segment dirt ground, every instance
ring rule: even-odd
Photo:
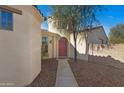
[[[85,61],[79,60],[76,62],[75,62],[72,60],[69,61],[70,66],[73,72],[78,84],[79,84],[80,87],[109,87],[124,86],[124,64],[119,62],[118,61],[113,59],[113,60],[109,58],[108,57],[108,61],[105,57],[103,58],[97,58],[97,60],[93,60],[91,56],[90,61]],[[114,62],[114,66],[113,64]]]
[[[55,86],[56,78],[57,71],[58,61],[55,59],[46,59],[42,60],[42,70],[38,76],[36,78],[28,87],[54,87]]]

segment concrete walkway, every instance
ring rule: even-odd
[[[78,87],[78,85],[73,74],[73,72],[72,72],[68,62],[67,63],[67,59],[59,59],[58,61],[58,65],[57,74],[56,83],[55,87]]]

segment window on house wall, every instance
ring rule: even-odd
[[[13,30],[13,13],[9,12],[10,11],[2,10],[0,8],[0,29],[7,30],[13,31],[11,30]]]

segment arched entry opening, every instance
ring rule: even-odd
[[[62,37],[61,39],[60,37],[59,44],[59,50],[58,53],[59,51],[58,55],[59,53],[59,58],[66,58],[67,57],[68,45],[68,40],[66,38]]]

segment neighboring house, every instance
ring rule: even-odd
[[[74,56],[74,45],[73,36],[72,34],[68,34],[64,29],[57,29],[54,25],[54,23],[51,17],[49,17],[48,20],[48,31],[42,31],[40,32],[44,33],[42,37],[48,37],[48,58],[73,58]],[[102,26],[100,26],[98,27],[92,28],[88,33],[88,45],[90,46],[92,44],[106,44],[108,43],[108,39],[104,30]],[[85,54],[86,46],[85,38],[80,34],[78,34],[77,39],[77,58],[79,59],[88,60],[88,55]],[[64,30],[64,34],[63,32]]]
[[[103,26],[100,26],[92,28],[90,32],[88,34],[88,43],[99,44],[108,44],[108,38],[104,30]]]
[[[27,6],[23,5],[19,6],[12,5],[8,6],[0,6],[0,86],[25,86],[31,83],[41,71],[41,33],[40,28],[41,22],[45,21],[44,20],[43,16],[41,16],[40,12],[33,6]]]
[[[97,51],[101,50],[106,47],[108,47],[109,41],[107,36],[105,32],[103,27],[101,26],[99,26],[94,28],[93,27],[92,32],[91,30],[88,34],[88,41],[89,47],[88,45],[89,49],[89,54],[92,55],[93,55],[93,51],[96,50]]]

